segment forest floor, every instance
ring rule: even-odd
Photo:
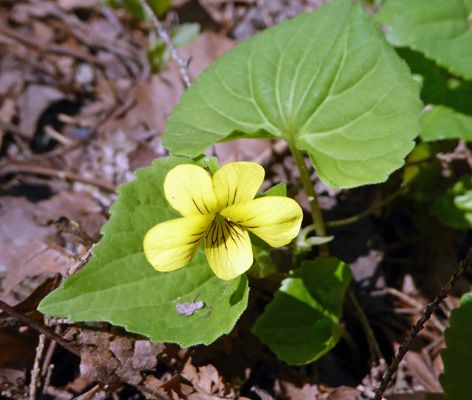
[[[344,339],[330,353],[314,364],[293,368],[279,361],[249,330],[275,289],[258,284],[251,285],[249,307],[232,332],[210,345],[182,349],[173,344],[150,344],[146,339],[105,323],[69,324],[65,321],[47,321],[35,308],[100,237],[100,230],[109,217],[108,209],[116,199],[115,188],[133,179],[135,169],[149,166],[154,159],[168,155],[161,143],[166,121],[185,88],[178,65],[172,60],[160,73],[152,73],[146,55],[152,24],[135,20],[127,13],[102,7],[98,0],[1,0],[0,5],[0,299],[28,317],[72,341],[81,349],[80,357],[54,342],[46,341],[42,355],[38,356],[39,333],[6,313],[0,313],[0,398],[115,399],[341,399],[370,398],[387,367],[372,354],[352,306],[345,305],[343,323],[355,345]],[[425,306],[434,298],[464,256],[470,234],[453,231],[433,219],[419,224],[406,200],[400,199],[357,223],[328,232],[338,237],[331,247],[332,253],[350,265],[354,274],[353,288],[375,334],[384,358],[389,362]],[[183,22],[199,23],[202,31],[192,43],[178,50],[182,58],[190,59],[189,74],[193,81],[210,63],[244,39],[276,23],[319,6],[322,0],[265,1],[175,0],[163,24],[169,29]],[[462,280],[415,340],[385,398],[393,400],[444,399],[438,378],[443,368],[440,355],[451,309],[457,306],[461,294],[470,290],[470,281]],[[292,157],[283,142],[241,140],[216,145],[220,165],[239,160],[258,162],[266,168],[265,188],[283,181],[308,215],[309,209]],[[343,191],[329,190],[312,174],[326,220],[346,218],[366,210],[393,191],[396,175],[386,184]],[[31,381],[38,382],[33,393]]]

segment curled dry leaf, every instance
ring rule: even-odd
[[[81,377],[86,380],[89,384],[95,381],[113,384],[120,380],[132,385],[137,385],[143,382],[144,376],[143,372],[154,369],[158,362],[157,358],[164,353],[166,349],[166,345],[162,344],[152,343],[147,340],[136,340],[132,338],[120,336],[106,332],[81,330],[72,327],[70,334],[76,331],[76,339],[80,341],[84,346],[81,352],[81,363],[80,365]]]
[[[212,365],[202,366],[198,368],[194,367],[191,363],[191,359],[190,358],[183,370],[181,376],[191,382],[193,387],[197,391],[188,396],[189,399],[198,400],[196,399],[207,400],[211,400],[219,398],[231,399],[235,398],[234,390],[229,384],[225,383],[223,379],[219,374],[216,368]]]

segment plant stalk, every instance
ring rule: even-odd
[[[298,150],[293,142],[287,141],[288,145],[299,171],[303,186],[307,195],[309,203],[316,235],[321,237],[326,236],[326,231],[323,218],[315,190],[307,167],[302,153]],[[319,245],[319,253],[321,257],[329,258],[329,249],[327,244]]]

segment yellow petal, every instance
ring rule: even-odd
[[[249,230],[273,247],[278,247],[283,246],[291,242],[297,235],[300,228],[303,215],[301,207],[294,200],[285,197],[267,196],[243,203],[234,205],[221,211],[221,216],[225,217]]]
[[[265,173],[264,168],[255,163],[247,162],[233,162],[225,165],[216,171],[213,177],[213,183],[219,206],[220,209],[230,206],[236,203],[242,203],[253,199],[257,193],[263,182]]]
[[[167,221],[159,224],[150,229],[145,235],[143,244],[145,256],[151,265],[158,271],[170,271],[178,269],[190,263],[198,248],[201,240],[207,228],[213,217],[206,215],[205,216],[197,215]]]
[[[168,172],[164,184],[164,188],[166,199],[173,208],[184,216],[197,215],[207,215],[216,212],[217,202],[211,176],[202,168],[195,165],[186,164],[177,166]]]
[[[250,268],[253,262],[253,257],[251,244],[248,232],[237,225],[226,221],[221,216],[217,215],[208,228],[205,238],[205,249],[208,262],[216,276],[223,280],[231,280],[242,274]]]

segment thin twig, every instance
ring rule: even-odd
[[[45,394],[48,392],[50,385],[52,374],[54,369],[54,365],[53,364],[49,364],[47,368],[47,370],[44,382],[43,390],[43,394]],[[54,343],[56,342],[51,342]]]
[[[36,354],[34,362],[33,370],[31,372],[31,380],[30,385],[29,396],[30,400],[36,400],[36,391],[38,387],[40,371],[40,362],[43,355],[46,338],[45,334],[39,334],[39,341],[38,345],[36,349]]]
[[[14,174],[23,173],[46,176],[54,177],[69,181],[76,181],[96,186],[107,191],[111,192],[115,192],[117,187],[113,184],[101,181],[96,179],[84,177],[80,175],[75,173],[62,171],[50,168],[18,164],[9,164],[0,169],[0,175]]]
[[[77,260],[67,273],[66,275],[63,279],[63,281],[67,278],[79,271],[81,269],[87,264],[90,259],[92,255],[92,251],[96,244],[92,244],[90,248],[89,248],[84,256]]]
[[[31,328],[44,335],[51,340],[55,340],[55,341],[75,355],[80,356],[80,351],[77,349],[69,342],[54,332],[48,329],[29,318],[23,314],[18,312],[12,307],[6,303],[0,300],[0,309],[6,312],[13,317],[19,320]]]
[[[456,271],[454,272],[449,281],[441,290],[433,302],[428,305],[424,311],[423,314],[412,329],[409,335],[405,339],[394,358],[389,368],[384,376],[380,385],[376,392],[375,396],[373,400],[381,400],[383,394],[398,368],[398,366],[409,349],[411,343],[423,328],[425,323],[429,320],[432,314],[436,311],[440,304],[447,296],[449,292],[468,269],[472,268],[472,248],[470,248],[465,259],[461,261]]]
[[[29,141],[31,138],[29,135],[16,125],[14,124],[9,123],[0,119],[0,129],[4,131],[7,131],[19,136],[21,139]]]
[[[391,194],[381,201],[380,201],[367,210],[357,215],[347,218],[341,220],[333,221],[329,221],[325,222],[326,228],[330,228],[343,226],[357,222],[370,215],[380,208],[389,203],[399,196],[407,192],[410,186],[403,186]]]
[[[183,80],[187,89],[191,84],[190,78],[188,73],[188,69],[189,59],[182,59],[173,44],[170,36],[161,23],[146,0],[139,0],[139,1],[146,12],[151,18],[154,26],[160,38],[164,41],[171,53],[172,57],[177,63]]]

